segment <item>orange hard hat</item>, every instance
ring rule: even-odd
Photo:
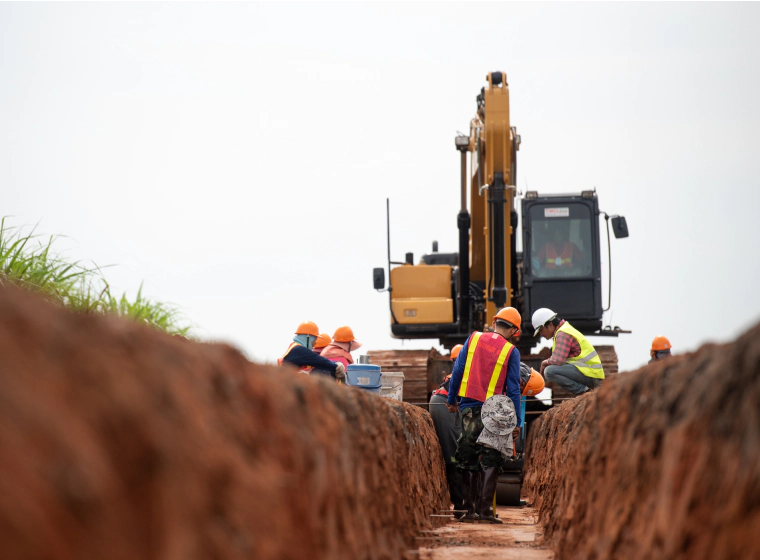
[[[671,344],[669,340],[665,336],[659,335],[654,338],[652,342],[651,349],[653,351],[662,351],[671,349]]]
[[[362,346],[362,344],[354,338],[353,332],[351,328],[347,326],[340,326],[335,332],[332,339],[336,342],[344,343],[348,343],[351,345],[349,347],[350,351],[356,350]]]
[[[353,332],[351,328],[347,326],[341,326],[334,332],[333,339],[337,342],[341,342],[346,343],[351,342],[355,340]]]
[[[314,344],[313,348],[316,349],[325,347],[331,343],[332,341],[331,337],[325,333],[320,333],[317,338]]]
[[[520,329],[522,320],[519,312],[515,308],[511,307],[505,307],[498,312],[494,317],[495,320],[501,320],[509,323],[518,329],[518,334]]]
[[[463,345],[461,344],[457,344],[451,349],[450,354],[450,360],[452,361],[456,360],[463,347]]]
[[[295,334],[302,334],[311,335],[317,337],[319,336],[319,330],[316,324],[310,321],[306,321],[301,323],[296,330]]]
[[[540,373],[535,370],[531,368],[531,372],[530,377],[527,383],[522,392],[522,396],[534,396],[544,390],[545,384],[544,380]]]

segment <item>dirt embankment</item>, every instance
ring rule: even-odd
[[[392,558],[411,544],[419,531],[430,527],[428,515],[448,505],[441,453],[429,415],[420,409],[315,378],[252,364],[229,346],[192,343],[113,318],[74,316],[17,289],[1,288],[0,293],[0,544],[3,559],[215,559]]]
[[[760,558],[760,325],[730,345],[706,345],[694,354],[679,356],[610,378],[598,391],[565,403],[542,417],[529,435],[526,489],[532,497],[549,540],[561,559],[699,559]]]

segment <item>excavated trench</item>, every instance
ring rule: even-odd
[[[524,487],[538,511],[548,541],[561,559],[741,559],[760,558],[760,324],[731,344],[702,346],[696,353],[678,356],[608,379],[599,390],[568,402],[542,416],[529,434],[527,475]]]
[[[188,342],[120,319],[71,315],[26,292],[0,287],[0,556],[4,559],[82,560],[87,558],[132,559],[370,559],[397,558],[414,543],[416,534],[431,527],[431,515],[448,506],[443,461],[430,417],[424,410],[295,372],[252,364],[230,346]]]
[[[0,549],[3,559],[79,560],[84,558],[135,559],[398,559],[417,543],[437,543],[474,557],[535,558],[551,557],[527,542],[533,513],[504,512],[506,527],[468,526],[452,523],[443,530],[432,516],[449,506],[443,462],[430,417],[425,410],[316,378],[250,363],[231,346],[188,342],[115,318],[73,315],[17,288],[0,287]],[[648,558],[760,558],[760,345],[760,325],[731,345],[713,346],[610,378],[600,389],[549,411],[531,427],[524,492],[538,513],[544,537],[559,559]],[[405,557],[448,558],[444,550],[431,548]]]

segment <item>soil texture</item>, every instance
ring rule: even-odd
[[[445,471],[432,421],[426,411],[313,376],[308,377],[287,369],[251,364],[232,346],[197,343],[159,333],[150,328],[114,318],[76,315],[56,308],[36,296],[10,287],[0,287],[0,548],[2,559],[80,560],[90,558],[150,560],[277,559],[395,559],[412,546],[419,531],[432,528],[430,515],[448,506]]]
[[[525,489],[534,503],[548,540],[560,559],[646,559],[659,558],[691,560],[760,558],[760,325],[730,344],[704,346],[696,352],[652,363],[637,371],[612,376],[597,390],[566,402],[540,417],[528,435]]]

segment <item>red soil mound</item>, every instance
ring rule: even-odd
[[[430,527],[429,515],[449,505],[441,453],[429,415],[419,408],[273,367],[255,366],[230,346],[189,343],[119,319],[72,315],[17,289],[3,288],[0,292],[0,544],[3,559],[214,559],[393,558],[412,543],[419,530]]]
[[[634,372],[611,377],[599,390],[563,404],[536,421],[529,438],[526,489],[533,498],[548,538],[561,559],[698,559],[760,558],[760,325],[730,345],[706,345],[697,352],[654,363]]]

